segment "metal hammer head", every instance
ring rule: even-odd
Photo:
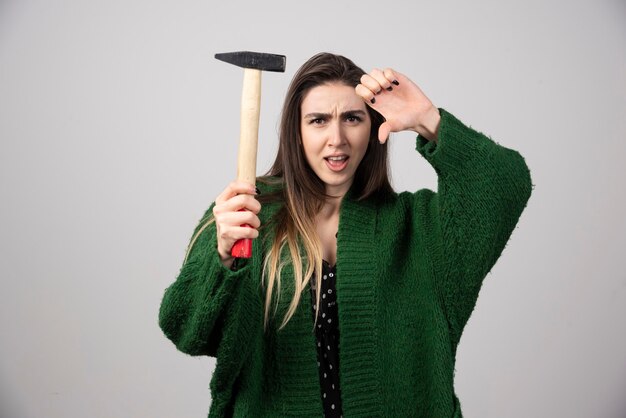
[[[286,62],[286,57],[282,55],[244,51],[238,51],[240,52],[220,53],[214,55],[216,59],[242,67],[266,71],[281,72],[285,72]]]

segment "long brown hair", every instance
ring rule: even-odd
[[[276,309],[280,290],[281,271],[285,264],[285,259],[281,255],[286,246],[291,256],[286,261],[292,264],[295,282],[294,295],[280,327],[284,327],[297,309],[302,292],[314,274],[316,283],[320,283],[322,266],[322,247],[316,232],[315,219],[327,198],[324,185],[308,164],[303,150],[301,134],[301,105],[307,93],[316,86],[332,83],[339,83],[353,87],[359,84],[361,77],[365,72],[350,60],[342,56],[329,53],[319,53],[303,64],[294,76],[286,95],[281,116],[278,152],[275,161],[266,176],[280,179],[283,188],[276,196],[283,204],[272,223],[275,229],[275,235],[265,260],[263,271],[263,280],[266,290],[264,325],[268,325],[274,287],[276,287]],[[371,107],[366,106],[371,122],[371,128],[368,149],[356,171],[351,188],[351,195],[360,200],[376,195],[384,195],[394,192],[389,182],[387,145],[378,144],[378,129],[385,119]],[[319,313],[320,286],[316,286],[316,306]]]

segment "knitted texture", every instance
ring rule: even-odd
[[[437,143],[418,135],[416,150],[432,165],[438,176],[438,193],[426,189],[356,202],[350,191],[343,199],[339,220],[336,286],[340,336],[339,347],[341,392],[345,417],[462,417],[460,403],[454,391],[455,354],[462,333],[476,303],[482,282],[500,256],[533,190],[529,170],[522,156],[460,122],[444,109],[440,109],[441,119]],[[307,285],[297,311],[284,329],[277,330],[294,292],[293,269],[284,268],[277,311],[267,331],[263,330],[264,291],[261,287],[262,263],[273,237],[271,228],[261,229],[251,259],[244,261],[237,272],[224,268],[217,253],[215,225],[203,231],[175,282],[165,291],[158,320],[163,331],[179,350],[189,354],[215,356],[217,361],[210,387],[212,400],[208,417],[323,417],[314,330]],[[259,217],[266,225],[278,208],[278,203],[264,205]]]

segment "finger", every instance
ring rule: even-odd
[[[255,186],[243,181],[232,181],[216,199],[216,203],[225,201],[239,194],[256,194],[256,190]]]
[[[252,239],[256,239],[259,235],[259,231],[254,228],[244,226],[232,227],[232,234],[235,238],[235,240],[245,239],[247,238]]]
[[[393,91],[392,83],[390,83],[394,80],[390,80],[385,76],[384,72],[378,69],[375,69],[370,72],[370,76],[375,80],[378,85],[385,89],[389,91]]]
[[[363,85],[362,84],[358,84],[355,88],[355,90],[356,94],[363,98],[364,101],[369,104],[369,103],[374,104],[375,102],[374,93],[369,89]]]
[[[238,226],[227,226],[221,229],[218,237],[220,241],[224,242],[224,248],[228,248],[232,247],[237,240],[249,238],[252,239],[258,238],[259,234],[258,230],[254,228]]]
[[[386,68],[383,72],[383,75],[387,81],[397,86],[399,85],[399,79],[401,75],[390,68]]]
[[[380,143],[383,144],[386,142],[391,132],[391,126],[389,122],[385,122],[379,126],[378,137]]]
[[[259,218],[254,213],[247,211],[240,211],[236,212],[229,212],[218,215],[220,217],[215,219],[221,228],[233,226],[240,226],[246,224],[256,228],[260,227],[261,223]]]
[[[216,204],[226,201],[231,198],[239,194],[256,194],[255,186],[243,181],[233,181],[228,185],[216,199]]]
[[[365,74],[361,77],[360,82],[361,84],[375,94],[379,94],[382,89],[383,88],[375,78],[368,74]]]
[[[213,209],[213,213],[217,214],[229,212],[235,212],[244,209],[250,211],[254,213],[259,213],[261,209],[261,204],[253,196],[246,194],[240,194],[235,196],[234,196],[225,201],[216,204]]]

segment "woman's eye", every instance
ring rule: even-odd
[[[320,124],[324,122],[324,119],[322,118],[316,118],[311,120],[310,119],[310,124]]]
[[[361,118],[357,116],[353,115],[350,115],[346,117],[346,119],[348,122],[352,122],[352,123],[356,122],[360,122],[361,120]]]

